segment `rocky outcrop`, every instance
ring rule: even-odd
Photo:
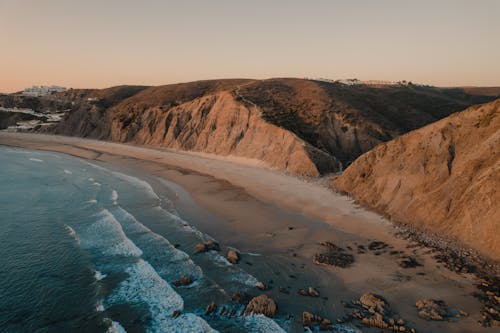
[[[296,174],[312,176],[318,176],[321,170],[332,170],[337,169],[338,162],[331,156],[300,140],[290,132],[264,121],[257,112],[237,102],[229,92],[220,92],[215,94],[201,97],[166,110],[159,108],[151,108],[137,116],[132,123],[125,126],[126,122],[119,121],[119,117],[112,122],[110,138],[115,141],[124,141],[150,145],[163,146],[176,149],[209,153],[226,156],[230,155],[260,160],[272,167]]]
[[[30,120],[35,120],[38,118],[37,117],[27,114],[20,113],[6,112],[0,111],[0,130],[6,129],[10,126],[15,126],[18,122]]]
[[[500,260],[500,232],[500,211],[498,203],[500,199],[500,99],[486,104],[475,106],[418,130],[409,133],[377,147],[359,158],[340,176],[332,181],[333,188],[349,193],[359,202],[385,214],[395,221],[406,223],[415,228],[457,240],[466,246],[477,250],[485,256],[495,260]]]
[[[370,293],[366,293],[361,296],[359,300],[353,300],[354,310],[351,317],[360,320],[363,325],[380,328],[380,329],[401,332],[409,332],[416,333],[415,329],[408,327],[405,320],[401,318],[397,319],[394,315],[395,315],[391,310],[389,303],[381,296]]]
[[[445,320],[449,316],[448,309],[444,301],[429,299],[425,299],[423,300],[419,300],[415,303],[420,317],[428,320],[441,321]]]
[[[264,315],[271,318],[275,316],[277,308],[276,304],[273,299],[270,298],[264,294],[253,298],[248,304],[245,309],[245,313],[263,314]]]

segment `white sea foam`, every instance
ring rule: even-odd
[[[30,161],[39,162],[39,163],[43,162],[43,160],[36,158],[29,158]]]
[[[145,181],[135,177],[125,174],[118,172],[113,171],[112,174],[118,178],[119,178],[126,181],[137,188],[139,188],[145,191],[149,196],[158,200],[160,200],[160,198],[149,183]]]
[[[119,222],[115,218],[107,209],[103,209],[100,213],[97,214],[97,221],[91,224],[85,231],[81,238],[81,244],[83,248],[92,249],[99,249],[102,253],[110,255],[115,255],[139,257],[142,255],[142,251],[129,239],[126,236]]]
[[[87,164],[99,170],[106,172],[110,172],[109,170],[101,166],[88,162],[87,163]]]
[[[94,275],[95,279],[98,281],[100,281],[106,277],[107,275],[102,273],[102,272],[95,270]]]
[[[65,228],[70,236],[72,237],[77,241],[79,241],[78,235],[76,234],[75,230],[68,225],[64,225]]]
[[[125,329],[117,322],[116,321],[112,321],[108,319],[111,322],[109,327],[106,333],[127,333]]]
[[[281,333],[281,332],[285,333],[285,330],[278,325],[275,321],[261,314],[256,315],[252,314],[253,315],[244,316],[244,326],[249,332],[270,333]]]
[[[213,260],[216,265],[220,267],[229,266],[233,266],[224,256],[218,255],[214,255]]]
[[[130,236],[136,234],[138,238],[136,242],[144,249],[148,249],[148,254],[160,260],[164,264],[157,268],[161,275],[175,273],[176,276],[181,275],[188,275],[196,280],[202,277],[202,269],[193,262],[188,254],[176,248],[164,237],[155,233],[138,221],[132,214],[120,207],[115,207],[112,212],[123,222],[123,227]]]
[[[102,300],[98,300],[96,304],[96,311],[99,312],[103,312],[105,310],[103,304],[102,305]]]
[[[91,182],[94,182],[95,181],[94,178],[91,177],[87,179]]]
[[[110,305],[127,303],[140,304],[147,307],[152,318],[146,331],[154,333],[159,332],[215,332],[203,319],[193,314],[183,314],[175,319],[170,316],[175,311],[182,311],[184,306],[183,299],[172,288],[166,281],[162,279],[149,263],[141,259],[126,269],[128,277],[125,281],[121,282],[117,289],[106,299],[105,303]]]
[[[72,174],[72,171],[65,169],[64,168],[64,173],[70,175]]]
[[[260,283],[257,279],[257,278],[248,273],[247,272],[240,269],[237,269],[231,273],[231,277],[230,279],[235,282],[237,282],[250,287],[254,287],[258,285]]]
[[[93,182],[95,183],[92,183],[92,185],[97,186],[101,186],[101,184],[97,182]]]
[[[92,200],[85,201],[85,203],[90,204],[97,204],[97,200],[95,199],[90,199]]]
[[[111,200],[112,200],[114,205],[118,204],[117,203],[118,198],[118,194],[116,190],[112,190],[111,196]]]
[[[228,281],[236,282],[245,286],[252,287],[259,285],[259,280],[255,277],[247,272],[236,265],[232,265],[225,257],[214,251],[211,251],[209,254],[215,265],[222,267],[228,267],[230,273],[226,275],[229,279]]]
[[[129,277],[118,286],[118,289],[105,301],[111,304],[130,303],[138,303],[136,304],[146,303],[154,308],[162,309],[164,314],[170,314],[177,310],[182,311],[184,305],[181,297],[174,291],[170,285],[161,278],[149,263],[140,259],[125,270]]]

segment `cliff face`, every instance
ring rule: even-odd
[[[288,131],[266,122],[261,118],[256,110],[251,110],[235,100],[232,94],[225,92],[220,92],[204,96],[165,110],[160,107],[152,107],[139,114],[130,125],[116,119],[112,123],[110,134],[112,140],[117,141],[169,147],[182,150],[237,156],[261,160],[271,166],[295,174],[318,176],[321,170],[337,169],[339,164],[334,157],[322,152],[308,144],[303,142]]]
[[[366,85],[347,85],[336,83],[297,79],[271,79],[247,84],[240,89],[240,95],[261,107],[263,118],[272,123],[289,130],[311,144],[337,157],[346,167],[359,156],[382,142],[388,141],[402,134],[429,124],[474,104],[492,101],[492,97],[466,94],[462,89],[449,89],[409,85],[372,86]]]
[[[331,183],[335,188],[349,193],[361,203],[387,214],[394,220],[404,222],[422,230],[449,236],[495,260],[500,261],[500,106],[500,99],[487,104],[471,107],[464,111],[380,145],[359,158],[337,178]]]
[[[432,88],[401,86],[380,87],[350,86],[334,83],[297,79],[252,80],[232,79],[193,82],[155,87],[139,87],[123,86],[100,90],[73,90],[54,96],[63,101],[72,101],[74,111],[52,131],[58,134],[72,135],[124,142],[155,145],[195,151],[259,159],[276,168],[296,174],[312,176],[341,170],[357,157],[380,143],[391,139],[400,134],[442,118],[475,103],[491,99],[491,97],[469,95],[460,91]]]

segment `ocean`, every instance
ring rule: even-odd
[[[251,332],[274,332],[287,331],[289,323],[285,318],[270,319],[261,315],[240,315],[245,306],[231,301],[231,295],[236,291],[243,293],[256,287],[258,280],[239,265],[231,265],[220,252],[212,251],[202,255],[193,255],[194,244],[212,240],[178,215],[172,202],[167,197],[158,195],[147,181],[116,171],[108,166],[57,153],[0,147],[0,332]],[[205,315],[206,306],[212,301],[229,309],[235,309],[236,315],[218,314]],[[182,275],[190,276],[194,282],[189,285],[177,287],[172,283]]]

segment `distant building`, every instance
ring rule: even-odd
[[[23,90],[22,94],[26,96],[31,96],[35,97],[46,96],[55,93],[59,92],[63,92],[67,90],[65,87],[55,86],[32,86],[31,88],[27,88]]]

